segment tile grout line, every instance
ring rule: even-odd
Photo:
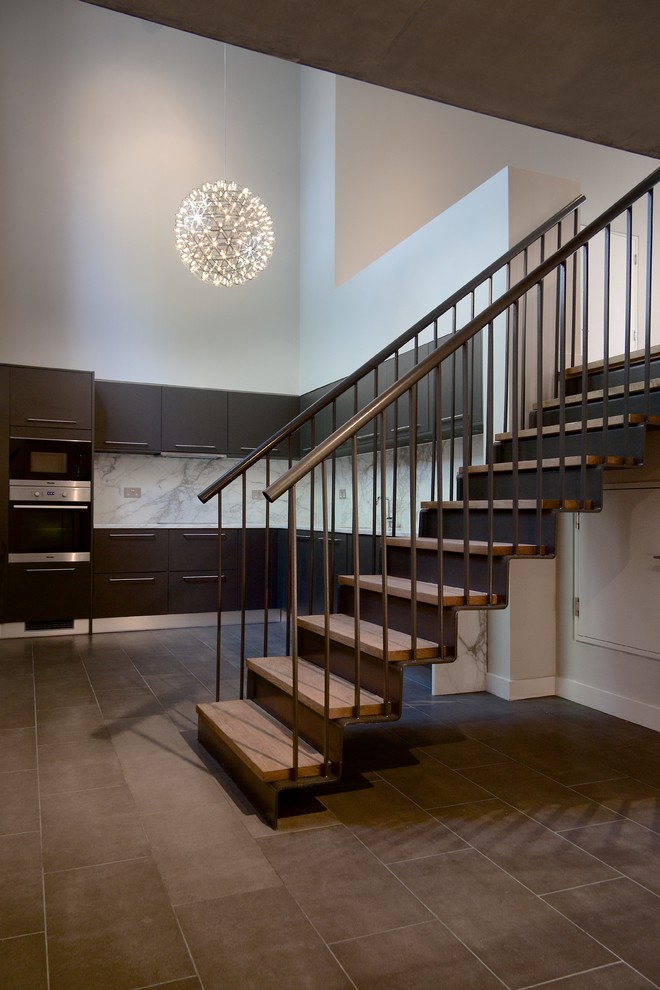
[[[48,920],[46,904],[46,877],[44,857],[43,828],[43,819],[41,793],[39,741],[39,732],[37,712],[37,696],[35,663],[34,652],[34,640],[31,645],[32,659],[32,674],[34,718],[36,775],[39,822],[39,832],[41,867],[41,875],[44,947],[45,966],[46,988],[50,990],[51,983],[50,978],[50,965],[48,941]]]

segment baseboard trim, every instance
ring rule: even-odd
[[[217,612],[198,613],[145,615],[103,618],[95,618],[92,623],[92,633],[188,628],[217,625]],[[222,612],[222,626],[236,625],[241,623],[241,611],[236,611]],[[251,610],[246,612],[246,623],[256,623],[263,622],[264,614],[263,610]],[[270,609],[269,614],[269,621],[280,621],[281,613],[279,609]]]
[[[579,682],[569,678],[557,677],[557,695],[585,706],[660,732],[660,707],[648,704],[641,701],[612,693],[596,687]]]
[[[531,698],[552,696],[556,694],[556,678],[552,676],[541,677],[537,678],[511,679],[487,672],[486,677],[486,690],[490,693],[504,699],[513,701]]]

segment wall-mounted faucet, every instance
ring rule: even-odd
[[[386,529],[389,531],[391,527],[392,521],[391,498],[386,496],[385,498],[386,504]],[[380,503],[382,497],[379,495],[376,500],[376,504]]]

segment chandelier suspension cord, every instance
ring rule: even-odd
[[[224,163],[223,174],[226,179],[227,175],[227,89],[227,45],[223,42],[223,68],[224,72],[223,87],[223,145]]]

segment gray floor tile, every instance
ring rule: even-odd
[[[39,831],[14,835],[0,836],[0,939],[43,931],[44,925],[40,834]]]
[[[660,833],[660,789],[628,777],[623,777],[577,787],[578,792],[602,804],[621,815],[655,831]]]
[[[142,717],[133,717],[112,719],[108,725],[113,745],[122,764],[127,765],[148,757],[176,754],[191,755],[190,748],[179,732],[164,714],[149,714]]]
[[[352,985],[289,893],[280,887],[178,907],[177,914],[206,990],[262,990],[266,987],[314,990],[348,990]]]
[[[243,828],[235,813],[218,791],[214,803],[194,803],[176,810],[144,817],[143,824],[153,855],[173,905],[209,900],[234,894],[281,885],[281,880],[259,847]]]
[[[20,728],[0,730],[0,772],[35,769],[36,765],[36,735],[33,727]]]
[[[557,830],[614,820],[619,817],[613,812],[540,773],[515,763],[478,768],[472,768],[462,771],[470,780],[550,828]]]
[[[405,767],[395,767],[381,771],[383,777],[421,807],[428,809],[468,802],[491,797],[490,793],[458,773],[444,766],[434,759],[426,755],[420,750],[412,750],[411,755],[416,761],[413,765]]]
[[[34,934],[0,941],[0,986],[14,990],[47,990],[48,983],[47,974],[46,952],[43,934]]]
[[[355,836],[341,825],[259,840],[261,847],[289,891],[326,941],[331,942],[349,937],[378,932],[430,919],[429,913],[384,866],[380,865]]]
[[[156,868],[149,858],[48,874],[46,878],[46,907],[51,990],[80,990],[88,987],[97,990],[123,990],[187,978],[195,976],[195,971]]]
[[[2,704],[0,710],[0,730],[8,730],[16,728],[35,726],[35,713],[34,690],[31,677],[17,682],[13,680],[9,683],[2,686]]]
[[[374,780],[370,786],[323,796],[320,801],[345,825],[384,863],[388,863],[431,855],[465,847],[465,843],[412,801],[384,780]]]
[[[418,990],[502,990],[502,983],[456,938],[440,923],[433,921],[370,936],[334,943],[331,948],[359,990],[400,990],[406,986]]]
[[[656,984],[660,984],[660,954],[658,950],[660,927],[660,898],[628,879],[621,879],[549,895],[545,900],[581,928],[607,946],[634,969]]]
[[[6,773],[0,773],[0,835],[40,830],[37,774],[34,770]]]
[[[114,719],[137,718],[152,715],[160,715],[164,709],[158,700],[145,685],[132,685],[134,686],[115,689],[105,689],[96,691],[96,697],[103,716],[106,721]]]
[[[607,879],[617,876],[617,871],[608,867],[597,859],[577,849],[571,842],[497,799],[435,810],[434,814],[446,827],[451,829],[494,862],[536,893],[543,893]]]
[[[606,967],[558,980],[547,985],[547,990],[655,990],[656,986],[622,962]]]
[[[427,907],[499,977],[510,987],[525,987],[614,961],[613,955],[555,912],[547,909],[547,905],[475,850],[468,850],[392,866],[392,870]]]
[[[71,869],[135,858],[146,855],[147,844],[130,790],[125,784],[117,786],[63,793],[42,795],[42,823],[44,870],[48,872]]]
[[[581,829],[572,829],[564,833],[565,838],[653,892],[660,895],[660,835],[630,821],[624,820]]]

